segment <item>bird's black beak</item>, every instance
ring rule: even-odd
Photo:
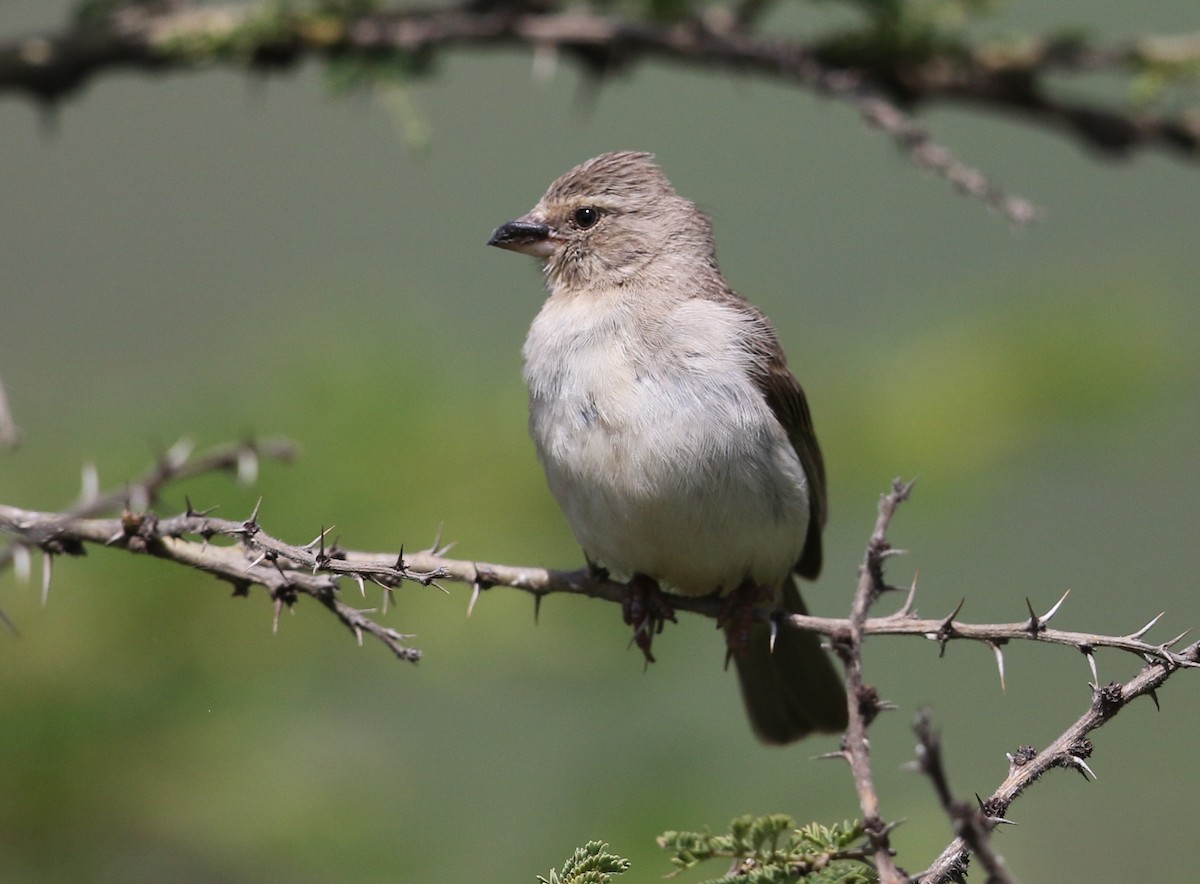
[[[488,245],[539,256],[547,254],[551,232],[550,227],[543,223],[521,218],[506,223],[497,228],[488,240]]]

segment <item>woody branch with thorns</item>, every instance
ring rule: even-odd
[[[1175,650],[1187,633],[1157,645],[1144,639],[1163,614],[1125,635],[1104,635],[1051,628],[1047,623],[1062,609],[1067,593],[1039,617],[1028,600],[1029,618],[1014,623],[972,624],[958,620],[962,603],[947,617],[923,620],[915,612],[916,580],[909,585],[903,605],[895,613],[871,618],[870,609],[884,595],[898,590],[884,580],[884,563],[899,553],[887,541],[887,531],[898,506],[908,499],[912,485],[897,481],[881,500],[848,619],[760,613],[777,629],[801,629],[827,636],[845,667],[850,724],[839,750],[826,757],[845,758],[851,768],[870,845],[882,882],[918,881],[922,884],[961,880],[970,856],[976,856],[994,882],[1013,881],[989,841],[990,831],[1005,821],[1009,805],[1039,776],[1054,767],[1075,769],[1086,777],[1095,777],[1087,762],[1093,748],[1088,736],[1138,696],[1148,695],[1158,704],[1156,692],[1177,670],[1200,667],[1200,642]],[[145,554],[204,571],[232,585],[236,596],[247,596],[255,585],[265,589],[274,602],[274,629],[282,610],[307,595],[322,604],[363,643],[365,635],[377,640],[400,659],[416,663],[422,652],[407,643],[413,637],[380,624],[371,609],[358,609],[341,599],[341,581],[351,579],[365,597],[368,582],[382,589],[384,613],[394,591],[406,582],[441,588],[442,582],[471,586],[468,615],[483,591],[502,586],[531,593],[537,606],[549,594],[570,593],[622,604],[628,587],[588,568],[566,571],[452,559],[439,538],[425,551],[384,553],[350,551],[329,540],[332,525],[301,546],[270,536],[260,525],[261,501],[245,520],[221,519],[190,505],[179,515],[162,517],[151,510],[167,485],[209,472],[234,471],[243,482],[255,479],[259,458],[290,460],[295,451],[289,443],[273,440],[223,445],[198,455],[183,441],[166,452],[142,478],[118,489],[101,493],[94,469],[85,467],[82,498],[62,512],[41,512],[0,504],[0,532],[12,539],[0,553],[0,569],[10,566],[26,579],[32,568],[32,553],[41,552],[43,599],[49,591],[54,557],[83,554],[89,544]],[[872,779],[867,733],[877,713],[891,708],[864,679],[861,648],[867,636],[913,635],[937,642],[942,652],[950,641],[975,641],[987,645],[995,655],[1002,685],[1004,680],[1003,646],[1018,640],[1073,646],[1086,656],[1092,677],[1092,699],[1088,710],[1042,752],[1024,745],[1008,755],[1010,766],[1005,782],[975,807],[952,796],[940,758],[940,743],[926,712],[917,717],[917,768],[929,777],[952,823],[956,837],[928,869],[911,877],[895,865],[888,835],[896,824],[885,821]],[[1145,664],[1129,682],[1100,685],[1095,653],[1103,647],[1138,655]],[[722,613],[720,598],[671,597],[672,607],[717,619]]]
[[[998,187],[987,175],[957,159],[913,115],[923,107],[949,103],[1014,117],[1065,135],[1096,154],[1120,159],[1148,149],[1192,161],[1200,154],[1200,129],[1189,94],[1177,109],[1157,93],[1194,86],[1200,36],[1190,32],[1099,44],[1072,32],[1029,35],[1021,39],[981,40],[966,27],[948,28],[946,10],[919,3],[874,3],[846,0],[858,23],[825,33],[778,36],[761,23],[774,0],[750,0],[693,7],[690,3],[579,7],[552,0],[473,0],[432,8],[391,7],[381,3],[248,4],[147,3],[94,0],[80,4],[75,18],[55,31],[0,39],[0,92],[26,96],[51,111],[92,80],[119,70],[135,70],[153,74],[225,67],[272,75],[296,69],[311,57],[338,66],[349,84],[428,77],[435,61],[446,54],[508,46],[531,50],[534,76],[546,78],[563,62],[575,63],[593,86],[611,81],[640,62],[675,64],[713,73],[732,71],[778,82],[850,105],[870,127],[884,133],[911,161],[1020,226],[1039,216],[1035,205]],[[1055,81],[1100,73],[1122,77],[1143,100],[1107,103],[1062,95]],[[977,18],[984,4],[964,1],[953,5],[965,25]]]

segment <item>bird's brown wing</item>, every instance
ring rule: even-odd
[[[756,371],[755,379],[769,406],[785,429],[802,465],[808,482],[810,514],[805,545],[801,557],[794,567],[795,572],[808,579],[816,579],[822,567],[822,545],[821,534],[827,516],[827,489],[824,462],[816,437],[810,412],[803,389],[788,368],[773,328],[767,319],[761,317],[768,333],[754,343]]]

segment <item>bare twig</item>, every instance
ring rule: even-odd
[[[1195,159],[1200,153],[1200,124],[1183,114],[1168,117],[1145,109],[1118,109],[1056,96],[1045,85],[1047,74],[1105,69],[1135,74],[1166,52],[1148,40],[1129,47],[1074,47],[1069,52],[1053,40],[1031,41],[1019,51],[954,42],[942,44],[918,41],[911,52],[897,45],[882,53],[869,29],[860,41],[783,39],[755,33],[747,18],[734,13],[669,24],[638,18],[627,10],[600,14],[575,10],[559,11],[551,0],[540,14],[485,1],[460,8],[390,10],[358,15],[338,14],[328,8],[307,12],[278,5],[197,6],[187,3],[132,5],[93,25],[0,43],[0,91],[20,91],[48,104],[74,92],[91,78],[112,69],[199,70],[218,64],[270,72],[292,68],[308,57],[360,61],[365,66],[391,60],[410,77],[422,75],[438,52],[516,45],[531,48],[539,58],[558,54],[577,61],[587,73],[603,79],[646,59],[683,64],[711,71],[732,70],[780,80],[850,103],[871,124],[887,134],[912,160],[1021,225],[1035,218],[1036,210],[1027,200],[1006,194],[979,171],[964,165],[913,120],[907,109],[923,104],[951,102],[1016,114],[1066,132],[1091,148],[1119,155],[1141,148],[1165,149]]]
[[[996,652],[1008,642],[1026,640],[1073,647],[1081,651],[1094,666],[1094,651],[1099,648],[1111,648],[1125,651],[1146,659],[1160,660],[1178,666],[1196,665],[1171,649],[1179,640],[1156,644],[1139,638],[1140,629],[1126,635],[1110,635],[1046,628],[1031,628],[1029,621],[991,624],[970,624],[955,619],[957,614],[941,619],[920,619],[902,612],[885,617],[868,619],[863,624],[864,635],[919,635],[944,645],[954,640],[974,641],[989,645]],[[833,635],[846,621],[802,615],[787,615],[778,622],[826,635]]]
[[[1151,695],[1182,667],[1163,660],[1149,662],[1133,679],[1123,684],[1114,682],[1104,686],[1093,685],[1091,704],[1088,710],[1041,753],[1025,745],[1009,756],[1010,766],[1008,776],[995,792],[981,803],[981,813],[990,820],[1005,819],[1010,806],[1030,784],[1051,768],[1075,769],[1086,778],[1096,777],[1087,762],[1093,751],[1093,744],[1087,735],[1109,721],[1136,697]],[[961,879],[971,847],[963,837],[957,837],[930,867],[915,878],[921,884],[941,884]],[[1178,657],[1194,665],[1200,658],[1200,643],[1194,643],[1179,653]]]
[[[950,818],[960,844],[979,860],[988,875],[987,884],[1015,884],[1015,880],[1010,874],[1002,857],[996,853],[991,844],[990,833],[996,826],[1009,821],[988,814],[985,803],[979,802],[976,806],[953,797],[942,761],[940,738],[933,728],[928,710],[919,713],[913,728],[918,738],[917,761],[918,768],[929,777],[944,809]],[[965,855],[962,863],[965,869]]]
[[[835,637],[834,646],[845,666],[849,717],[849,725],[843,741],[842,753],[850,765],[863,817],[863,827],[867,835],[882,884],[903,884],[907,879],[895,865],[889,837],[892,826],[883,819],[870,763],[868,729],[879,711],[885,708],[874,687],[865,683],[862,665],[862,647],[865,634],[864,629],[870,607],[888,587],[883,577],[883,562],[894,552],[887,539],[887,529],[898,505],[908,498],[912,486],[896,479],[890,493],[881,497],[876,522],[861,566],[848,627],[844,634]]]
[[[1109,46],[1051,37],[974,45],[965,38],[887,42],[867,23],[854,40],[839,32],[826,39],[781,39],[755,32],[758,0],[745,0],[729,9],[715,7],[700,17],[669,24],[647,19],[628,7],[602,14],[564,8],[555,0],[534,4],[480,0],[457,8],[385,10],[358,14],[326,7],[305,11],[276,4],[204,6],[183,2],[124,6],[108,17],[52,33],[0,42],[0,91],[21,91],[47,104],[73,92],[91,78],[112,69],[195,70],[218,64],[270,72],[292,68],[307,57],[360,61],[366,69],[379,62],[396,62],[388,69],[419,77],[438,52],[513,44],[531,48],[539,60],[562,54],[599,79],[620,72],[643,60],[667,61],[711,70],[733,70],[781,80],[851,103],[865,119],[889,135],[911,159],[1020,224],[1035,218],[1036,209],[1025,200],[1005,194],[977,170],[965,166],[911,119],[907,109],[936,102],[952,102],[1018,115],[1065,132],[1094,150],[1121,156],[1142,148],[1160,148],[1194,159],[1200,154],[1200,123],[1185,112],[1162,114],[1145,107],[1116,108],[1061,96],[1047,86],[1048,77],[1108,70],[1133,78],[1147,71],[1170,72],[1181,80],[1200,58],[1200,36],[1151,37]]]
[[[165,520],[150,514],[126,514],[119,518],[83,518],[0,506],[0,530],[16,536],[21,543],[40,548],[47,555],[80,553],[85,542],[152,555],[205,571],[233,585],[235,594],[244,596],[252,585],[264,586],[276,604],[276,618],[284,606],[292,606],[301,594],[318,599],[361,641],[364,632],[378,639],[399,658],[415,662],[421,653],[403,643],[409,637],[378,624],[363,611],[348,606],[337,597],[337,577],[351,575],[389,589],[408,579],[426,585],[443,576],[439,571],[423,572],[407,567],[402,557],[349,564],[341,560],[337,550],[290,546],[268,535],[258,526],[258,509],[242,522],[217,519],[191,511]],[[218,545],[209,541],[219,537],[236,539],[234,545]],[[185,541],[183,535],[200,536],[203,542]]]
[[[293,66],[307,56],[382,59],[389,53],[404,53],[412,75],[426,71],[434,52],[510,44],[565,53],[599,76],[622,70],[643,59],[674,61],[713,70],[736,69],[796,82],[817,90],[850,96],[870,92],[909,106],[926,102],[951,101],[1004,110],[1056,125],[1096,149],[1119,153],[1152,146],[1195,157],[1200,150],[1200,125],[1183,115],[1168,118],[1145,110],[1123,111],[1052,96],[1044,86],[1047,74],[1107,71],[1134,75],[1149,69],[1186,71],[1200,56],[1200,36],[1147,37],[1110,46],[1047,37],[976,46],[950,40],[894,45],[882,53],[868,25],[857,44],[839,33],[828,45],[757,35],[747,16],[736,11],[667,25],[636,17],[628,11],[606,15],[558,9],[560,4],[547,0],[544,13],[524,12],[520,3],[477,2],[457,8],[388,10],[356,15],[327,8],[307,12],[276,5],[130,4],[106,20],[0,43],[0,91],[20,91],[47,102],[71,93],[92,77],[109,70],[135,68],[151,71],[200,69],[214,62],[269,71]]]
[[[0,531],[15,539],[5,562],[28,562],[31,550],[42,553],[44,589],[48,588],[54,556],[81,553],[87,543],[148,554],[205,571],[232,585],[235,595],[246,595],[254,585],[264,587],[274,602],[276,616],[306,594],[326,607],[362,644],[364,634],[375,638],[400,660],[417,661],[422,653],[407,643],[410,637],[377,622],[371,611],[354,608],[340,599],[339,582],[348,576],[363,590],[368,581],[382,588],[385,600],[401,583],[457,582],[472,586],[471,606],[489,588],[503,586],[530,592],[539,600],[552,593],[578,594],[622,603],[628,587],[589,569],[560,571],[449,559],[439,538],[428,550],[398,554],[349,551],[327,544],[328,528],[303,545],[291,545],[264,532],[259,522],[259,506],[243,521],[218,519],[190,508],[170,519],[131,510],[131,503],[155,500],[164,484],[220,468],[249,470],[248,460],[263,455],[289,457],[293,449],[285,443],[245,443],[220,447],[193,458],[189,447],[176,445],[139,481],[107,494],[96,491],[93,478],[85,482],[91,489],[70,513],[41,512],[0,505]],[[1133,698],[1153,692],[1180,669],[1200,667],[1200,642],[1180,651],[1173,650],[1183,635],[1157,645],[1143,639],[1159,617],[1124,635],[1110,636],[1051,629],[1046,623],[1061,610],[1065,594],[1046,613],[1008,624],[968,624],[957,620],[962,604],[946,618],[924,621],[914,616],[915,582],[899,612],[883,617],[869,618],[870,608],[890,586],[884,581],[884,562],[897,553],[887,541],[887,530],[898,505],[907,498],[911,486],[898,483],[883,498],[865,556],[849,620],[796,616],[775,619],[783,625],[828,635],[846,666],[850,725],[839,754],[850,763],[874,862],[883,881],[893,884],[907,880],[894,861],[871,770],[867,731],[876,714],[887,707],[863,678],[861,648],[867,635],[919,635],[945,646],[952,641],[984,641],[996,654],[1007,641],[1041,641],[1075,647],[1085,654],[1095,679],[1095,650],[1106,647],[1132,653],[1148,662],[1131,682],[1094,688],[1091,708],[1043,753],[1024,746],[1012,755],[1008,779],[976,810],[953,800],[941,766],[938,741],[927,723],[920,729],[920,760],[953,819],[957,838],[917,880],[925,884],[960,879],[970,853],[978,856],[994,882],[1012,881],[986,837],[1019,794],[1043,772],[1053,767],[1069,767],[1091,777],[1089,732],[1103,725]],[[723,608],[720,598],[673,597],[674,607],[716,618]],[[104,509],[125,508],[120,517],[85,515]]]
[[[277,597],[290,579],[305,593],[323,600],[330,581],[349,576],[361,586],[370,581],[389,590],[406,580],[429,584],[436,580],[472,586],[472,607],[484,592],[498,586],[527,591],[539,599],[552,594],[577,594],[621,604],[627,595],[626,585],[585,569],[566,571],[448,558],[444,545],[401,554],[326,549],[324,529],[311,544],[293,546],[262,531],[255,517],[244,522],[223,520],[190,510],[171,519],[132,512],[132,503],[156,499],[164,485],[208,471],[239,468],[249,454],[290,458],[293,448],[285,442],[248,442],[222,446],[189,458],[182,446],[174,446],[144,477],[115,491],[88,496],[68,512],[41,512],[0,505],[0,532],[10,534],[17,542],[0,551],[0,569],[18,557],[27,562],[30,547],[52,555],[79,551],[83,543],[98,543],[147,552],[205,570],[243,587],[260,584]],[[1197,665],[1171,649],[1176,642],[1154,643],[1143,640],[1146,627],[1118,637],[1045,627],[1046,616],[1007,624],[969,624],[952,617],[920,620],[912,614],[912,593],[905,607],[893,615],[860,620],[860,635],[915,635],[944,644],[954,640],[976,641],[997,647],[1011,641],[1029,640],[1075,647],[1084,653],[1093,666],[1097,648],[1113,648],[1181,668]],[[853,620],[796,615],[775,618],[782,625],[828,635],[836,643],[846,639]],[[718,597],[670,597],[673,608],[715,618],[721,614],[722,602]],[[874,533],[865,571],[882,585],[881,563],[891,552],[882,536]],[[131,510],[123,519],[84,517],[84,513],[124,508]],[[239,542],[233,547],[211,546],[209,539],[223,536]],[[184,540],[185,535],[198,536],[200,541]]]
[[[296,450],[294,443],[284,439],[247,440],[242,442],[222,444],[195,456],[190,440],[181,439],[159,457],[154,465],[141,476],[119,487],[106,492],[99,492],[95,469],[89,465],[84,470],[83,489],[78,499],[61,514],[55,514],[54,518],[93,516],[124,508],[133,511],[144,511],[158,501],[161,490],[168,484],[214,472],[234,471],[241,482],[248,484],[257,472],[257,462],[261,459],[289,462],[295,458]],[[0,571],[11,564],[18,550],[12,545],[0,548]]]

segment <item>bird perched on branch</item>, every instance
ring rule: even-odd
[[[837,731],[846,727],[846,701],[837,673],[814,634],[771,626],[755,609],[805,612],[793,575],[814,579],[822,568],[821,533],[826,514],[825,472],[805,396],[789,369],[774,328],[764,314],[731,289],[718,268],[710,221],[694,204],[678,195],[650,154],[624,151],[596,156],[559,177],[530,212],[495,229],[489,244],[540,258],[550,292],[524,343],[525,377],[530,390],[531,431],[550,486],[589,562],[630,579],[631,597],[625,612],[649,661],[651,637],[673,613],[657,587],[688,596],[719,593],[726,598],[722,620],[752,727],[764,742],[785,744],[814,731]]]

